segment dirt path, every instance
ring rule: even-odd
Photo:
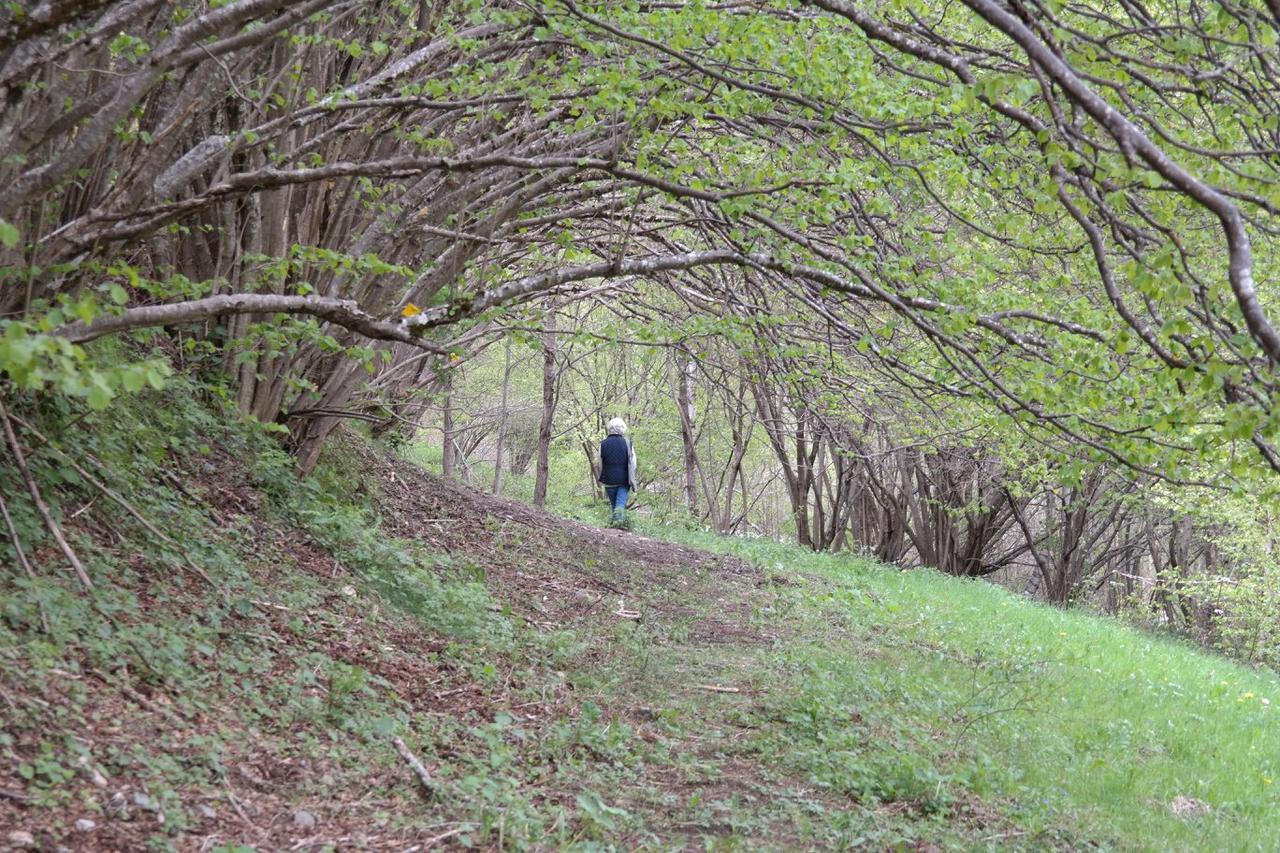
[[[646,820],[670,841],[683,838],[690,849],[703,849],[707,838],[736,833],[729,811],[757,814],[773,847],[805,846],[769,807],[780,785],[822,801],[823,796],[798,779],[780,780],[744,754],[753,729],[740,723],[741,710],[753,708],[767,690],[764,651],[787,631],[784,624],[752,616],[773,603],[775,595],[763,571],[743,560],[558,517],[386,459],[369,458],[369,469],[384,491],[384,503],[396,532],[482,566],[486,584],[499,600],[542,631],[573,629],[589,648],[579,663],[606,675],[607,689],[576,692],[552,712],[566,719],[581,717],[583,705],[596,705],[633,729],[632,738],[687,757],[693,767],[651,765],[623,800],[633,812],[651,812]],[[698,803],[716,804],[709,812]]]
[[[583,602],[592,602],[587,612],[599,612],[595,603],[605,596],[613,610],[634,610],[627,602],[647,602],[672,617],[688,613],[681,600],[692,595],[691,578],[717,578],[718,598],[749,596],[764,577],[760,570],[744,561],[638,535],[558,517],[518,501],[500,497],[431,474],[413,465],[369,454],[367,468],[385,494],[382,502],[392,520],[387,526],[406,538],[418,539],[428,546],[481,565],[486,583],[516,611],[536,622],[547,623],[548,608],[529,603],[551,604],[565,624],[584,614]],[[719,638],[715,619],[701,628],[710,640]],[[725,623],[725,636],[741,631]],[[558,594],[544,599],[550,589]]]

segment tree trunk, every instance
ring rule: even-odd
[[[512,369],[510,337],[508,335],[504,342],[504,367],[500,406],[499,425],[496,441],[494,467],[493,494],[500,494],[501,490],[505,444],[507,436],[510,381]]]
[[[693,391],[693,380],[696,367],[692,357],[686,355],[681,358],[678,368],[679,372],[677,398],[680,417],[683,448],[684,478],[684,487],[686,506],[690,516],[697,518],[697,467],[695,421],[696,414]]]
[[[796,527],[797,543],[802,547],[813,549],[814,546],[810,528],[809,507],[810,471],[804,465],[804,461],[800,458],[799,463],[801,467],[797,473],[796,481],[791,492],[791,499],[794,522]]]
[[[545,329],[542,339],[544,348],[542,383],[542,413],[537,442],[536,474],[533,498],[534,505],[540,509],[545,506],[549,474],[549,447],[551,439],[558,396],[557,354],[555,306],[553,302],[548,307]]]
[[[453,401],[453,371],[451,370],[446,374],[443,405],[442,424],[442,473],[445,478],[454,478],[455,474],[457,450]]]

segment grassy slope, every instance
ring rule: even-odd
[[[82,458],[175,537],[219,586],[215,593],[182,567],[174,548],[158,543],[45,451],[34,460],[46,481],[62,480],[65,515],[94,502],[68,523],[100,586],[92,608],[63,581],[54,552],[44,547],[40,583],[6,575],[0,607],[0,825],[75,848],[293,849],[488,846],[999,848],[1267,849],[1280,832],[1270,761],[1280,754],[1276,679],[1093,618],[1034,606],[989,586],[800,552],[780,545],[653,529],[634,535],[600,531],[445,484],[348,436],[316,476],[299,486],[268,442],[191,403],[192,388],[69,427]],[[399,734],[433,774],[426,792],[392,746]],[[1170,806],[1179,795],[1207,802],[1211,814],[1178,818]],[[21,523],[34,531],[31,515],[15,500]],[[53,630],[40,630],[40,603]]]
[[[782,654],[801,673],[787,702],[820,718],[812,733],[802,728],[777,732],[795,766],[840,786],[872,767],[866,787],[922,802],[975,793],[1018,823],[1002,840],[1031,842],[1040,829],[1074,845],[1089,841],[1127,849],[1271,850],[1280,834],[1280,801],[1273,781],[1280,770],[1279,684],[1273,674],[1255,672],[1182,645],[1122,628],[1107,620],[1032,604],[996,587],[922,572],[905,573],[851,559],[802,554],[787,546],[688,536],[691,541],[781,568],[803,566],[832,585],[811,604],[800,604],[804,641],[791,644]],[[875,734],[866,739],[823,718],[842,709],[861,717]],[[1209,816],[1177,817],[1172,806],[1180,796],[1200,800],[1211,808]]]

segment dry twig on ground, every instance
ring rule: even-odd
[[[0,400],[0,427],[3,431],[6,445],[14,459],[17,468],[47,529],[72,567],[84,591],[92,591],[93,585],[83,565],[67,540],[44,500],[27,464],[26,459],[13,427],[13,423],[2,400]]]
[[[407,746],[404,740],[397,735],[393,740],[395,747],[408,765],[418,777],[429,797],[435,798],[437,792],[437,786],[426,767],[421,761]]]

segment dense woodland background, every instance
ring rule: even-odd
[[[591,459],[603,418],[626,416],[642,453],[641,511],[726,533],[789,538],[816,550],[852,550],[960,576],[989,577],[1059,605],[1080,603],[1189,635],[1251,661],[1280,663],[1276,550],[1277,436],[1275,300],[1280,9],[1255,3],[895,2],[552,3],[384,0],[195,2],[44,0],[0,10],[0,367],[5,405],[21,415],[60,399],[99,410],[179,372],[192,374],[245,417],[273,425],[305,475],[338,423],[351,418],[434,459],[446,474],[573,512],[592,494]],[[13,503],[9,537],[40,527],[37,503]],[[2,471],[6,497],[29,487],[17,464]],[[18,423],[6,442],[15,463],[30,435]],[[126,334],[125,350],[90,342]]]

